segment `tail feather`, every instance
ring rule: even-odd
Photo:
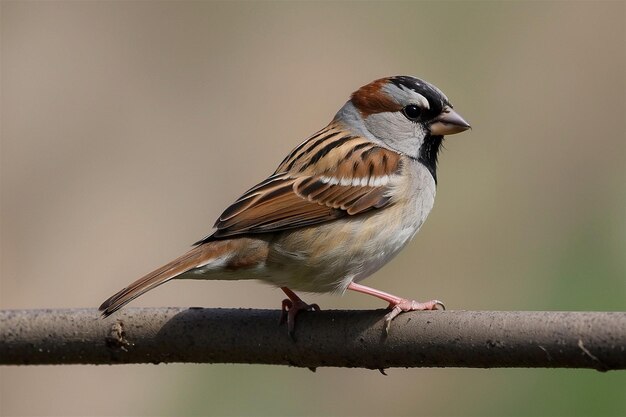
[[[207,252],[206,247],[198,246],[176,259],[139,279],[115,294],[102,303],[98,310],[102,312],[102,317],[107,317],[121,308],[131,301],[148,291],[206,262]]]

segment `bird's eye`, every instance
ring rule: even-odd
[[[404,107],[403,112],[406,117],[410,120],[412,121],[416,121],[419,117],[421,113],[421,109],[417,105],[411,104]]]

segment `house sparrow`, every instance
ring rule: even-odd
[[[223,212],[214,225],[215,232],[194,244],[190,251],[136,281],[109,298],[99,308],[105,318],[144,293],[174,278],[222,280],[258,279],[281,288],[288,297],[282,304],[282,320],[287,320],[289,334],[293,333],[296,314],[302,310],[319,310],[319,306],[306,304],[293,291],[343,293],[350,290],[372,295],[388,302],[390,311],[385,317],[387,330],[392,319],[404,311],[436,309],[444,305],[438,300],[419,302],[398,297],[358,283],[391,260],[417,233],[433,206],[437,181],[436,170],[438,153],[444,136],[465,131],[471,126],[454,110],[447,97],[434,85],[410,76],[396,76],[376,80],[358,89],[327,126],[307,139],[290,152],[272,175],[247,191]]]

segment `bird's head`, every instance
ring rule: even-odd
[[[381,142],[390,148],[414,158],[433,164],[433,170],[443,136],[462,132],[470,128],[469,124],[457,113],[443,92],[430,83],[411,76],[394,76],[374,81],[360,88],[352,94],[351,98],[338,113],[335,119],[347,125],[358,133],[378,142]]]

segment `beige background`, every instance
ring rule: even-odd
[[[130,281],[186,250],[189,244],[209,233],[216,215],[241,192],[271,172],[290,149],[329,120],[354,89],[380,76],[407,74],[423,77],[443,89],[474,130],[448,139],[441,160],[438,198],[434,211],[418,237],[396,260],[365,283],[409,297],[441,299],[453,309],[516,310],[624,310],[626,303],[626,11],[624,2],[484,3],[303,3],[1,2],[1,273],[0,304],[1,308],[94,307]],[[387,378],[374,371],[339,369],[306,370],[283,367],[231,365],[163,365],[155,366],[0,367],[0,408],[2,415],[516,415],[625,415],[625,373],[561,370],[390,370]],[[281,291],[252,282],[173,282],[138,299],[133,306],[211,306],[278,308]],[[344,297],[308,296],[324,308],[381,308],[379,300],[350,293]]]

